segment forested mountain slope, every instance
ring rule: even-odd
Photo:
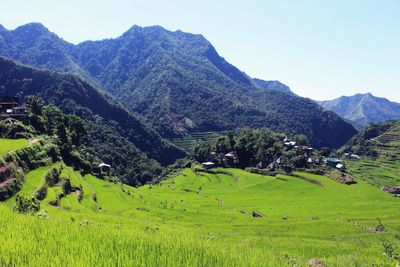
[[[98,41],[88,41],[75,45],[70,44],[51,33],[42,24],[28,24],[11,31],[4,29],[0,30],[0,54],[39,67],[75,72],[98,83],[133,111],[143,115],[163,137],[171,137],[189,132],[230,130],[239,127],[268,127],[274,130],[284,131],[307,135],[314,146],[322,146],[339,147],[356,133],[355,129],[335,114],[324,111],[316,104],[309,100],[290,94],[287,87],[278,83],[252,79],[220,56],[210,42],[202,36],[178,31],[174,32],[168,31],[158,26],[144,28],[135,26],[118,38]]]
[[[98,90],[79,78],[71,74],[62,74],[45,70],[39,70],[24,66],[7,59],[0,57],[0,95],[17,95],[21,97],[32,95],[37,95],[44,100],[57,106],[66,113],[75,114],[86,120],[90,124],[89,147],[101,159],[110,163],[117,168],[117,172],[123,178],[128,176],[132,179],[140,177],[145,170],[160,169],[160,165],[172,164],[177,158],[185,156],[185,153],[162,138],[150,127],[132,113],[128,111],[107,94]]]

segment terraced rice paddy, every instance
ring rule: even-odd
[[[396,160],[390,160],[382,158],[381,159],[373,160],[351,161],[346,162],[347,166],[352,174],[358,178],[366,181],[373,186],[380,187],[384,185],[388,185],[395,186],[400,185],[400,161]]]
[[[360,161],[347,161],[346,164],[351,173],[358,178],[366,181],[374,186],[380,187],[386,185],[396,186],[400,185],[400,126],[398,126],[378,137],[374,141],[375,145],[373,147],[379,154],[378,158],[373,160],[371,159],[364,159]]]
[[[319,182],[313,183],[291,176],[268,177],[249,173],[235,169],[217,169],[215,173],[197,172],[187,169],[182,174],[156,185],[148,185],[138,188],[106,182],[89,175],[83,176],[69,168],[64,168],[60,177],[70,180],[72,185],[83,187],[83,197],[80,202],[74,193],[63,197],[58,208],[48,204],[61,190],[56,186],[50,188],[46,199],[42,201],[41,209],[47,211],[47,216],[20,215],[11,212],[12,199],[0,205],[0,224],[3,231],[0,246],[0,265],[61,266],[96,266],[101,265],[142,266],[306,266],[311,258],[321,258],[330,266],[393,266],[394,262],[383,255],[382,239],[399,244],[400,221],[399,200],[362,181],[355,185],[349,186],[337,183],[324,177],[302,173],[295,175]],[[26,183],[20,192],[28,194],[42,183],[45,170],[41,168],[28,174]],[[375,232],[378,223],[376,218],[380,218],[386,227],[386,232]],[[254,211],[262,217],[254,217]]]
[[[183,137],[178,138],[174,138],[170,140],[172,143],[188,152],[192,152],[197,141],[205,141],[209,142],[214,140],[226,132],[199,132],[197,133],[192,133]]]
[[[28,146],[28,140],[26,139],[11,139],[13,140],[8,139],[4,139],[0,138],[0,157],[11,151],[13,151]]]

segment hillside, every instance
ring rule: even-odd
[[[178,137],[187,133],[231,130],[240,127],[268,127],[274,130],[307,135],[313,145],[317,147],[327,146],[337,147],[343,144],[357,132],[353,127],[334,114],[323,110],[316,104],[310,100],[289,93],[287,86],[275,81],[254,80],[220,56],[210,42],[200,35],[185,33],[180,31],[172,32],[157,26],[145,28],[134,26],[118,38],[98,41],[88,41],[75,45],[70,44],[48,31],[42,24],[27,24],[12,31],[4,30],[0,31],[0,54],[31,65],[43,68],[49,68],[77,73],[92,83],[97,83],[123,103],[131,110],[140,114],[164,137]]]
[[[394,262],[386,256],[382,240],[389,244],[396,241],[395,236],[399,232],[398,200],[362,181],[352,186],[337,183],[325,177],[301,173],[290,176],[280,175],[273,177],[252,174],[236,169],[216,169],[207,172],[197,169],[186,169],[181,173],[157,184],[135,188],[98,179],[89,174],[84,176],[59,160],[33,169],[27,172],[19,195],[0,203],[0,215],[3,232],[0,244],[0,262],[6,265],[52,266],[59,265],[92,266],[119,262],[123,265],[158,266],[260,266],[260,262],[273,266],[306,266],[311,259],[321,259],[326,265],[345,266],[361,265],[366,262],[379,266],[392,266]],[[380,230],[377,216],[384,223],[385,231]],[[11,212],[12,206],[17,212]]]
[[[369,93],[365,94],[357,94],[353,96],[343,96],[333,100],[322,101],[318,103],[326,109],[333,111],[344,118],[350,121],[359,128],[365,127],[367,124],[375,122],[382,122],[395,119],[400,119],[400,103],[392,102],[384,98],[376,97]]]
[[[87,142],[87,147],[91,153],[97,155],[99,161],[105,161],[114,166],[121,179],[129,180],[131,184],[135,184],[146,170],[150,171],[150,176],[158,175],[162,165],[173,164],[177,158],[184,157],[185,153],[162,138],[150,127],[135,115],[127,110],[111,97],[76,76],[69,74],[62,74],[44,70],[40,70],[24,66],[7,59],[0,57],[0,96],[7,95],[17,95],[21,97],[32,95],[40,96],[44,100],[55,105],[68,114],[76,114],[85,120],[89,126],[89,136]],[[152,174],[152,170],[159,170]]]
[[[386,185],[394,186],[400,186],[400,121],[390,121],[388,122],[371,124],[353,138],[344,146],[339,151],[340,154],[349,153],[354,153],[363,157],[359,160],[347,160],[346,164],[350,172],[355,176],[366,181],[372,185],[379,187]]]

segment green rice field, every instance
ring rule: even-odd
[[[42,201],[39,215],[23,215],[12,212],[13,198],[0,205],[0,226],[2,230],[2,238],[0,244],[0,266],[308,266],[309,259],[316,258],[321,259],[329,266],[394,266],[395,262],[383,254],[383,239],[398,245],[400,229],[400,201],[363,181],[351,186],[337,183],[325,177],[302,173],[295,174],[306,179],[290,176],[267,177],[235,169],[216,169],[214,173],[209,173],[187,169],[180,174],[157,185],[148,185],[138,188],[106,182],[89,175],[83,175],[67,167],[62,170],[61,178],[70,180],[71,185],[82,186],[84,196],[80,202],[74,193],[62,197],[58,207],[47,204],[61,193],[59,186],[49,188],[47,198]],[[58,164],[29,172],[21,192],[24,196],[40,186],[47,169]],[[378,224],[377,217],[384,223],[385,231],[381,232],[374,230]],[[253,217],[255,213],[262,217]],[[311,181],[318,181],[321,185]]]
[[[176,138],[172,138],[170,141],[175,145],[187,151],[188,152],[192,152],[197,141],[205,141],[210,142],[214,140],[226,132],[199,132],[197,133],[191,133],[185,136]]]
[[[0,138],[0,156],[2,156],[9,152],[28,146],[28,140],[26,139],[4,139]]]
[[[383,134],[375,139],[373,148],[378,152],[379,156],[377,159],[363,159],[359,161],[346,161],[346,165],[351,173],[358,178],[366,181],[372,185],[379,187],[385,185],[396,186],[400,185],[400,123],[398,126]]]

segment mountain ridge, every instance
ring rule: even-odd
[[[338,147],[357,132],[335,115],[324,112],[313,102],[290,93],[289,88],[278,82],[253,79],[225,60],[204,36],[178,31],[173,32],[166,30],[160,26],[146,27],[133,26],[119,37],[95,41],[87,41],[74,45],[66,42],[53,33],[49,34],[44,31],[44,35],[37,37],[31,36],[31,48],[22,42],[22,38],[29,38],[29,33],[22,37],[12,31],[0,35],[7,44],[0,42],[0,54],[33,66],[75,73],[99,85],[114,96],[132,111],[141,115],[164,137],[180,136],[189,132],[230,130],[240,127],[269,127],[273,130],[307,134],[314,146],[325,146]],[[332,130],[337,129],[339,137],[331,138],[329,131],[321,130],[321,126]],[[300,109],[303,113],[302,117],[297,115]],[[20,47],[15,51],[9,47]],[[292,103],[290,105],[282,104],[284,102]],[[43,25],[34,25],[39,28]]]
[[[365,127],[369,123],[383,122],[389,120],[400,119],[400,103],[394,102],[382,97],[377,97],[370,93],[363,94],[359,93],[352,96],[343,96],[332,100],[318,101],[319,104],[326,109],[336,112],[339,115],[355,124],[359,128]]]

